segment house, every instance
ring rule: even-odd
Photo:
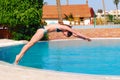
[[[65,19],[65,15],[70,15],[71,13],[73,17],[72,24],[73,25],[80,25],[78,24],[83,25],[87,25],[91,24],[91,21],[94,16],[94,12],[93,8],[91,8],[87,5],[89,4],[80,4],[78,5],[61,5],[62,14],[63,22],[63,23],[68,24],[70,24],[70,21]],[[57,6],[55,5],[44,5],[43,8],[43,17],[42,17],[45,21],[46,23],[47,21],[47,25],[48,24],[58,23],[58,15]]]
[[[111,10],[109,11],[104,12],[104,11],[100,13],[101,12],[97,12],[96,15],[98,17],[103,17],[104,19],[104,14],[107,15],[113,15],[115,19],[116,18],[118,13],[118,17],[120,20],[120,11],[119,9],[117,13],[117,10]]]
[[[114,16],[114,18],[116,18],[118,14],[118,18],[120,19],[120,10],[111,10],[109,13],[109,14]]]

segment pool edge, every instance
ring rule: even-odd
[[[35,79],[44,80],[120,80],[120,77],[118,76],[113,76],[99,75],[83,74],[73,73],[63,72],[48,70],[44,70],[32,68],[20,66],[19,65],[15,65],[4,62],[1,63],[0,61],[0,76],[1,74],[0,80],[26,80],[24,79],[28,80],[26,79],[31,80],[37,80]],[[7,78],[6,76],[7,74]]]

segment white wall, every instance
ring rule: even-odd
[[[51,24],[55,24],[58,23],[58,20],[45,20],[46,23],[47,21],[47,25]]]
[[[54,24],[58,23],[58,20],[50,20],[46,19],[45,21],[47,22],[47,25],[52,24]],[[85,19],[83,24],[82,22],[81,25],[89,25],[90,23],[90,19],[88,18],[89,19]],[[64,24],[70,24],[70,22],[66,20],[63,20]],[[71,23],[74,25],[74,22]]]
[[[48,26],[50,24],[54,24],[58,23],[58,20],[47,20],[46,18],[45,23],[46,21]],[[64,24],[69,24],[69,21],[65,20],[63,20]]]
[[[90,25],[90,19],[85,19],[84,21],[84,25]]]

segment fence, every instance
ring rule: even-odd
[[[80,29],[84,29],[95,28],[120,28],[120,24],[118,25],[85,25],[73,26],[73,28],[75,28],[76,30],[76,28]]]

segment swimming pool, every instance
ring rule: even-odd
[[[19,64],[23,66],[25,66],[37,68],[43,69],[60,71],[78,73],[92,74],[105,75],[120,75],[120,47],[119,42],[120,44],[120,39],[93,39],[93,41],[92,42],[88,42],[81,40],[70,40],[52,41],[38,42],[30,49],[29,50],[22,59]],[[19,52],[23,46],[24,45],[18,45],[14,46],[2,47],[0,49],[0,60],[11,63],[13,63],[15,57],[18,52],[19,54]]]

